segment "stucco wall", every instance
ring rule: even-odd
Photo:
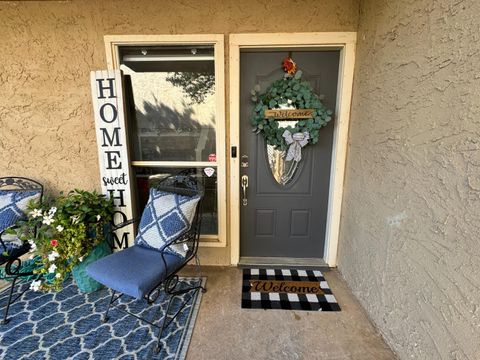
[[[392,348],[404,359],[480,359],[480,135],[480,35],[480,3],[474,0],[456,1],[368,1],[362,3],[358,36],[358,48],[339,254],[339,268],[353,290]]]
[[[51,191],[67,190],[76,187],[88,189],[99,188],[99,171],[90,93],[89,71],[106,68],[103,36],[107,34],[164,34],[270,32],[355,31],[358,24],[358,0],[303,1],[235,0],[170,1],[148,0],[128,1],[76,0],[72,1],[42,1],[0,2],[0,155],[0,176],[15,174],[40,179]],[[204,263],[229,264],[230,248],[202,250]]]

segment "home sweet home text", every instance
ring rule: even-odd
[[[121,70],[109,70],[107,71],[91,71],[91,77],[92,99],[95,119],[97,143],[99,160],[102,191],[114,200],[115,210],[114,222],[118,224],[132,218],[132,210],[128,152],[127,148],[126,127],[124,115],[124,108]],[[114,235],[114,243],[116,248],[127,248],[134,233],[131,225],[116,231]]]

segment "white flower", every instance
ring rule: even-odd
[[[55,278],[60,278],[61,277],[61,273],[56,273]]]
[[[37,247],[35,242],[32,240],[28,240],[28,242],[30,246],[30,252],[32,252],[36,251]]]
[[[58,267],[54,264],[50,265],[50,266],[48,270],[49,273],[54,273],[57,268]]]
[[[44,216],[43,219],[42,223],[48,225],[52,224],[54,222],[53,215],[49,216]]]
[[[80,217],[78,216],[73,216],[71,217],[72,223],[73,224],[79,223],[78,222]]]
[[[101,217],[100,215],[97,215],[96,219],[97,217],[97,221],[98,221],[102,218]]]
[[[56,228],[58,232],[62,232],[64,229],[64,227],[60,225],[59,224]]]
[[[59,253],[55,251],[52,251],[48,256],[48,260],[51,262],[55,261],[56,258],[59,257]]]
[[[290,99],[288,99],[287,102],[289,105],[292,104],[292,100]]]
[[[29,213],[29,214],[32,218],[36,218],[42,216],[42,214],[41,210],[37,209],[32,209],[34,210]]]
[[[39,280],[35,281],[33,281],[30,285],[30,290],[37,291],[38,291],[41,285],[41,281]]]
[[[80,260],[78,261],[83,262],[83,256],[78,259]]]
[[[56,207],[53,207],[49,209],[48,214],[48,215],[54,217],[52,216],[56,213],[57,209]]]

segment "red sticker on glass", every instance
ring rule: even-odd
[[[216,154],[212,153],[213,154],[209,154],[208,159],[209,162],[216,162]]]

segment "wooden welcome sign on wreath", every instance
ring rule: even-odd
[[[277,109],[279,110],[273,109],[273,110],[269,109],[264,112],[266,118],[272,118],[276,120],[280,120],[301,119],[307,119],[311,118],[314,111],[313,109]]]

